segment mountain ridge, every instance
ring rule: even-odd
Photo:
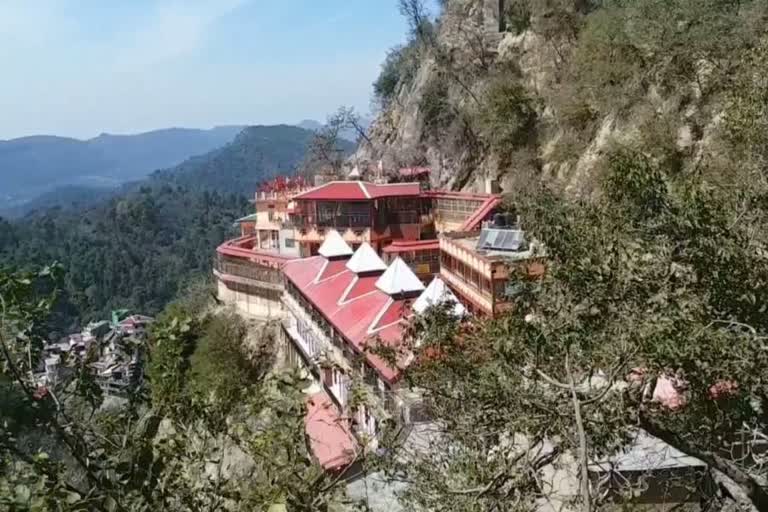
[[[102,134],[90,139],[80,139],[50,135],[35,135],[0,141],[0,206],[14,207],[61,186],[76,185],[82,186],[95,185],[116,186],[125,182],[145,177],[155,170],[175,165],[196,154],[203,154],[232,140],[243,128],[238,126],[223,126],[205,130],[178,128],[170,128],[135,134],[125,135]]]

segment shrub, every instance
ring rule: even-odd
[[[440,134],[449,126],[456,116],[449,99],[449,91],[447,82],[441,74],[437,74],[425,85],[419,104],[419,109],[423,118],[425,131],[434,135]]]
[[[232,313],[224,313],[212,317],[206,325],[195,351],[191,358],[190,377],[190,390],[193,395],[205,400],[213,396],[218,404],[237,402],[250,385],[255,384],[261,377],[261,369],[251,361],[246,352],[245,341],[249,329],[241,317]]]
[[[418,60],[416,52],[416,46],[414,42],[411,42],[404,46],[396,46],[389,51],[381,68],[381,72],[373,85],[375,98],[382,106],[386,106],[393,100],[400,88],[413,82],[418,66]]]
[[[522,84],[503,75],[491,82],[485,95],[479,114],[482,134],[485,139],[501,157],[502,161],[508,161],[511,154],[516,149],[527,144],[533,135],[537,116],[533,102]]]

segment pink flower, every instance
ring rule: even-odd
[[[709,397],[715,400],[730,398],[738,394],[739,388],[738,382],[732,380],[724,379],[716,382],[716,383],[709,387]]]
[[[687,404],[687,399],[682,392],[686,384],[677,378],[664,376],[660,376],[657,380],[653,395],[653,401],[659,403],[663,406],[673,411],[681,409]]]

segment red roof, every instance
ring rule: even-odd
[[[305,429],[313,453],[317,458],[319,463],[324,469],[332,471],[341,469],[354,461],[357,451],[357,445],[346,421],[341,417],[338,409],[325,392],[319,392],[309,397],[307,401],[307,412],[305,418]]]
[[[485,200],[478,210],[475,211],[465,222],[461,227],[461,231],[471,231],[479,228],[482,222],[501,202],[501,198],[498,196],[491,196]]]
[[[421,192],[419,183],[375,184],[358,181],[333,181],[294,196],[294,200],[358,200],[363,201],[388,197],[419,196]]]
[[[418,240],[414,241],[398,240],[393,241],[392,243],[383,249],[383,252],[388,253],[397,253],[411,251],[439,250],[439,240],[435,239],[430,239],[428,240]]]
[[[283,268],[283,273],[304,295],[325,318],[343,335],[356,351],[364,356],[368,362],[386,382],[392,383],[398,379],[401,368],[393,368],[384,360],[366,350],[366,345],[376,340],[386,346],[396,346],[401,342],[404,317],[410,314],[410,308],[405,306],[406,300],[395,300],[374,286],[380,275],[371,275],[359,276],[344,267],[339,269],[347,260],[328,261],[322,255],[288,262]]]

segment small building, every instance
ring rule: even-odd
[[[423,195],[431,201],[429,206],[436,233],[443,233],[459,231],[464,232],[479,230],[483,222],[489,220],[499,209],[502,201],[501,196],[496,194],[479,194],[463,192],[443,191],[426,191]]]
[[[535,278],[544,274],[543,250],[539,244],[527,241],[524,232],[518,227],[516,222],[508,222],[505,216],[497,215],[494,222],[488,224],[479,232],[465,232],[445,233],[440,238],[440,275],[472,313],[493,317],[513,307],[516,280],[523,278]]]
[[[429,202],[422,198],[419,183],[375,184],[362,181],[333,181],[294,196],[295,208],[291,214],[291,220],[297,231],[296,235],[302,257],[317,255],[328,231],[336,230],[354,249],[365,242],[371,245],[377,253],[394,240],[419,240],[423,229],[430,223],[429,212]]]
[[[298,252],[293,235],[294,231],[288,222],[294,196],[309,188],[302,177],[290,178],[281,176],[261,185],[254,198],[255,212],[237,221],[241,227],[241,236],[253,236],[252,248],[262,250],[272,250],[286,256],[298,256]]]

